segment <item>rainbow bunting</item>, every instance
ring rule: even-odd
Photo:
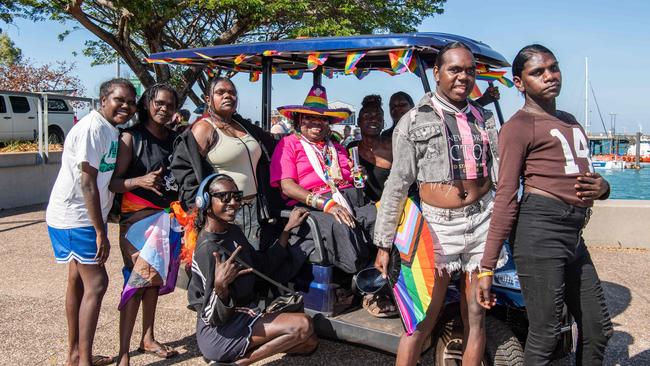
[[[489,71],[485,72],[477,72],[476,80],[489,81],[487,82],[494,81],[498,81],[506,87],[510,87],[514,86],[513,82],[504,76],[507,71]]]
[[[412,57],[411,59],[408,67],[410,72],[418,76],[420,76],[420,69],[418,65],[417,60],[415,57]]]
[[[405,327],[406,333],[412,335],[418,324],[424,319],[431,300],[435,279],[434,240],[438,240],[435,234],[431,233],[426,222],[417,204],[409,197],[405,205],[402,222],[397,229],[393,244],[399,251],[401,262],[400,274],[397,280],[393,285],[393,293]]]
[[[389,58],[392,70],[396,73],[399,74],[410,71],[409,66],[410,65],[413,53],[412,49],[406,49],[402,50],[395,50],[389,52]]]
[[[303,70],[288,70],[287,73],[292,79],[299,80],[302,78],[303,74]]]
[[[215,59],[208,56],[204,54],[197,52],[193,52],[197,55],[202,58],[207,60],[214,61]]]
[[[147,63],[160,64],[168,64],[172,63],[181,64],[190,64],[194,62],[191,58],[172,58],[158,59],[144,58],[144,59]]]
[[[328,58],[329,54],[319,52],[316,52],[312,53],[308,56],[307,65],[308,70],[313,70],[317,68],[318,66],[322,66]]]
[[[469,97],[472,99],[476,99],[481,97],[482,95],[482,93],[477,84],[475,83],[473,88],[471,92]]]
[[[357,80],[361,80],[370,73],[370,70],[368,69],[355,69],[353,73],[359,79]]]
[[[323,70],[322,74],[328,78],[331,79],[334,77],[334,70],[332,69],[323,69]]]
[[[239,65],[240,64],[247,59],[253,56],[250,55],[241,54],[235,58],[234,61],[235,65]]]
[[[272,56],[280,55],[280,52],[279,52],[275,50],[265,50],[267,51],[263,51],[262,55],[265,56],[269,57]]]
[[[259,80],[260,72],[258,71],[254,71],[249,74],[249,81],[252,82],[257,82]]]
[[[378,70],[386,73],[391,76],[393,76],[397,75],[392,69],[384,68],[379,68]]]
[[[365,56],[366,52],[350,52],[347,56],[345,65],[344,69],[344,73],[347,75],[351,74],[356,68],[356,66],[363,57]]]

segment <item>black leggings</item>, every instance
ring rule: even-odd
[[[606,344],[613,331],[601,284],[581,234],[587,213],[587,209],[573,206],[557,200],[534,194],[524,194],[520,206],[513,248],[513,254],[527,308],[529,327],[525,350],[525,365],[547,365],[559,339],[562,313],[564,303],[577,323],[579,334],[576,358],[577,365],[602,365]]]

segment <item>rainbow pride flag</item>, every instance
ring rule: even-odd
[[[393,293],[407,334],[411,335],[415,330],[418,324],[425,318],[426,312],[430,304],[435,280],[435,264],[433,247],[434,241],[439,239],[431,232],[418,206],[411,198],[407,198],[401,222],[397,229],[393,244],[399,251],[401,262],[400,274],[397,280],[393,285]]]
[[[395,50],[389,52],[389,57],[391,68],[395,73],[400,74],[405,72],[410,71],[409,66],[411,62],[413,51],[412,49],[405,49],[403,50]]]
[[[250,55],[241,54],[235,58],[234,61],[235,65],[239,65],[240,64],[247,59],[253,56]]]
[[[281,53],[275,50],[267,50],[262,52],[263,56],[268,56],[266,57],[274,56],[282,54]]]
[[[257,82],[259,80],[260,72],[258,71],[254,71],[249,74],[249,81],[252,82]]]
[[[302,78],[303,74],[303,70],[288,70],[287,73],[291,79],[299,80]]]
[[[323,73],[322,74],[328,78],[331,79],[334,77],[334,70],[332,69],[323,69]]]
[[[469,97],[472,99],[476,99],[481,97],[482,95],[482,93],[480,89],[476,83],[475,83],[473,88],[471,92]]]
[[[370,73],[370,70],[366,69],[355,69],[353,73],[359,79],[357,80],[361,80]]]
[[[478,72],[475,79],[479,80],[491,82],[492,81],[498,81],[505,86],[510,88],[510,87],[514,86],[513,82],[504,76],[507,71],[488,71],[484,72]]]
[[[353,73],[356,68],[356,66],[361,59],[366,55],[366,52],[351,52],[347,54],[347,56],[346,61],[344,69],[344,73],[347,75]]]
[[[309,55],[307,61],[307,66],[308,70],[313,70],[317,68],[318,66],[322,66],[328,58],[329,54],[325,53],[318,52],[314,52]]]

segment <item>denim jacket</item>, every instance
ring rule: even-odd
[[[393,150],[393,161],[390,174],[385,184],[381,199],[374,231],[374,245],[385,248],[390,248],[393,244],[396,229],[406,201],[408,188],[416,180],[420,182],[447,183],[452,181],[450,167],[450,161],[446,126],[444,121],[432,101],[432,93],[427,93],[416,106],[404,115],[398,123],[393,134],[392,146]],[[496,184],[498,173],[497,128],[493,114],[489,111],[470,101],[471,105],[482,117],[488,137],[492,159],[492,168],[490,175],[492,182]]]

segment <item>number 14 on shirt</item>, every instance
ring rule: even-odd
[[[550,130],[550,134],[560,140],[565,159],[565,173],[567,175],[580,173],[579,166],[575,163],[575,158],[582,158],[587,159],[590,172],[593,172],[593,168],[586,136],[580,128],[572,128],[575,154],[575,157],[566,138],[558,129],[555,128]]]

